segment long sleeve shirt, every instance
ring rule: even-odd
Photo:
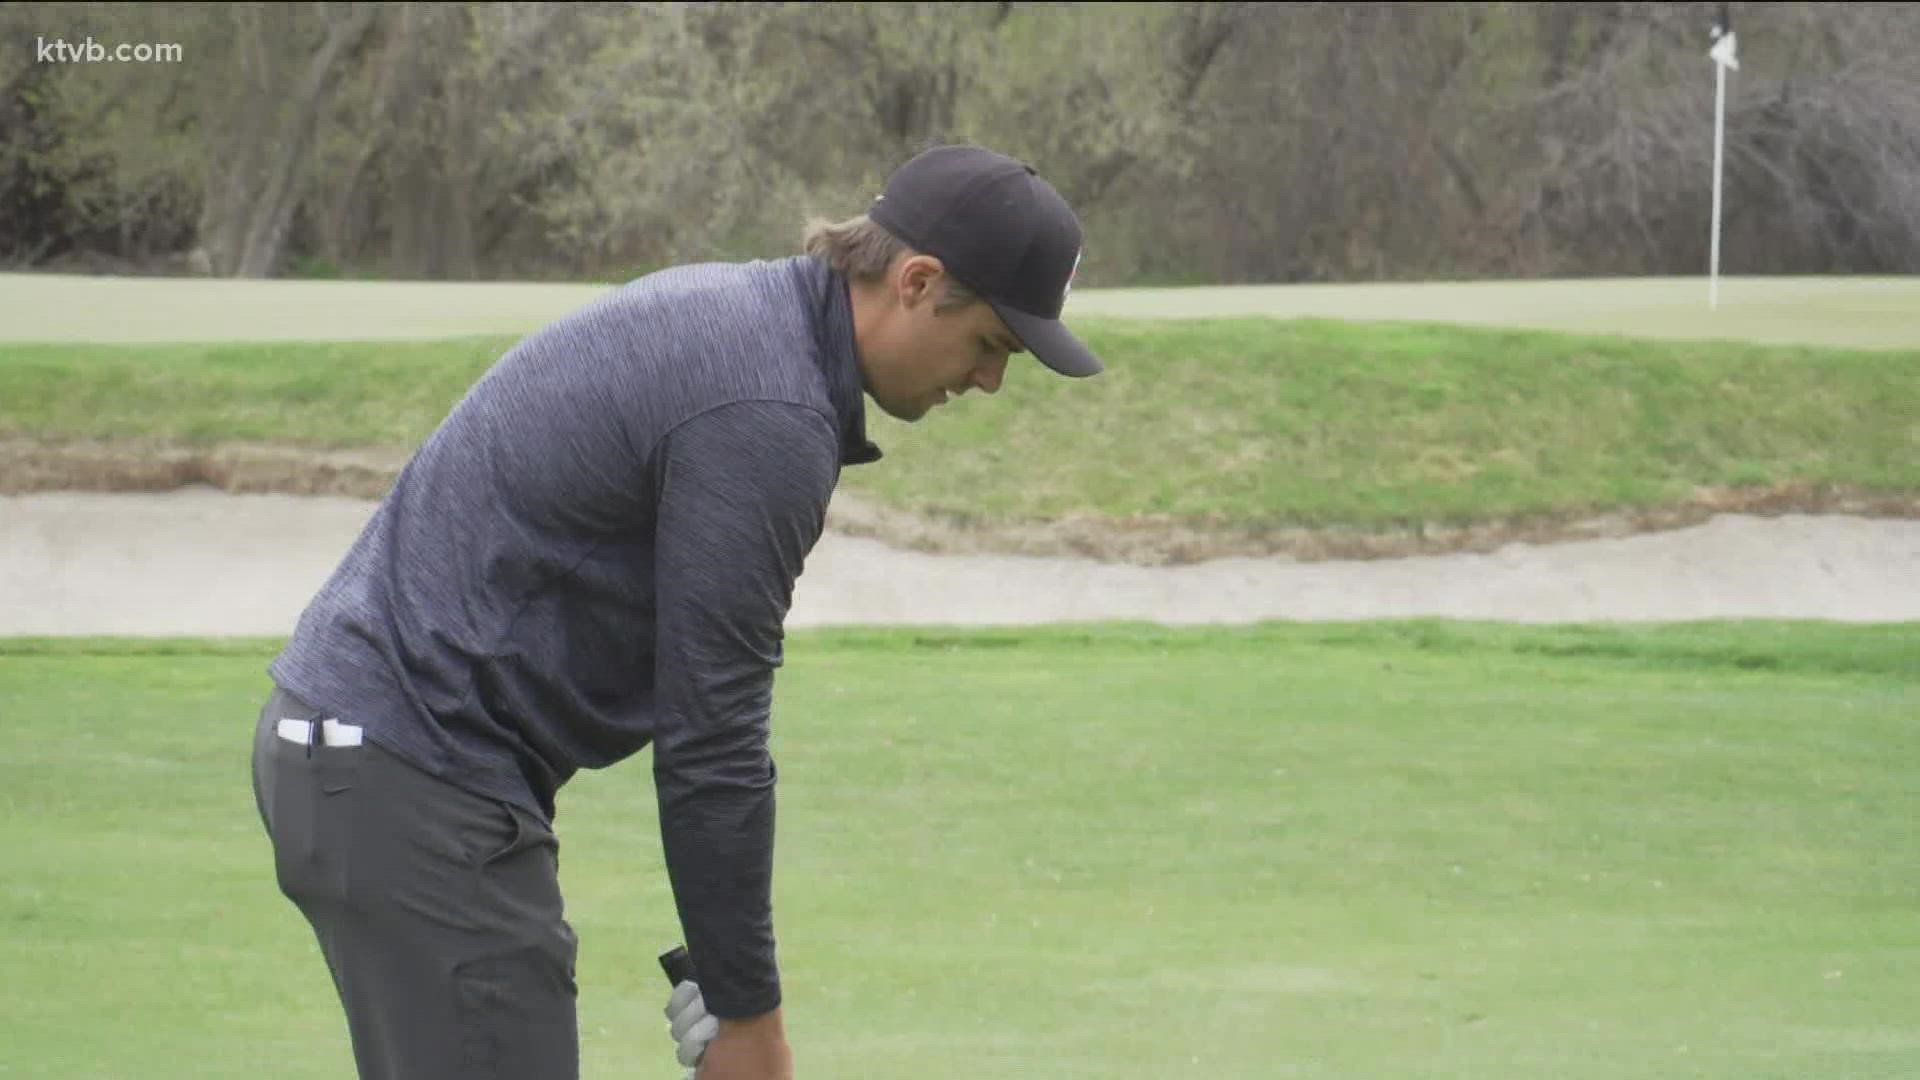
[[[846,281],[815,258],[680,267],[641,278],[518,342],[474,385],[410,461],[268,670],[275,682],[320,709],[363,726],[366,740],[457,786],[553,815],[555,794],[578,769],[607,767],[651,744],[664,854],[684,932],[710,1012],[727,1019],[761,1014],[781,1002],[770,910],[775,771],[768,747],[771,691],[795,581],[818,536],[842,466],[877,461],[881,452],[868,441]]]

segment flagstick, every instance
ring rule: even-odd
[[[1725,64],[1716,62],[1716,100],[1715,119],[1710,270],[1710,310],[1717,310],[1721,217],[1725,93],[1727,69]]]

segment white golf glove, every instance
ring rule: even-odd
[[[678,984],[672,992],[664,1014],[670,1023],[669,1033],[677,1045],[677,1061],[688,1069],[686,1079],[692,1080],[708,1043],[718,1035],[719,1027],[717,1019],[708,1014],[697,982],[689,980]]]

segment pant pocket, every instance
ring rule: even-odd
[[[547,849],[550,855],[557,855],[558,840],[550,828],[538,820],[528,811],[504,800],[492,800],[492,806],[487,818],[489,828],[481,839],[476,856],[476,862],[482,871],[498,870],[529,853]]]
[[[273,772],[271,782],[263,785],[265,810],[273,843],[277,880],[283,894],[300,904],[344,901],[352,855],[351,833],[361,747],[309,747],[274,737],[264,765]]]
[[[523,847],[526,841],[526,828],[519,815],[506,802],[494,800],[486,815],[487,828],[478,845],[476,863],[484,870],[510,858]]]
[[[475,1080],[575,1080],[578,1076],[578,1035],[571,959],[553,955],[547,950],[529,947],[462,963],[453,972],[461,1040],[461,1076]]]

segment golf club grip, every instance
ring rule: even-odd
[[[659,962],[671,987],[676,987],[682,982],[692,980],[695,974],[688,952],[684,945],[677,945],[672,949],[660,955]]]

